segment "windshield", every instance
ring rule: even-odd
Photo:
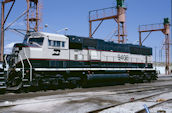
[[[42,37],[40,38],[31,38],[29,39],[29,43],[32,43],[30,44],[35,43],[36,43],[40,45],[44,44],[43,43],[44,38]]]

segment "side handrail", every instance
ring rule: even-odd
[[[4,70],[7,72],[7,77],[8,79],[9,69],[9,64],[7,62],[7,53],[4,58],[5,63],[6,67]],[[8,67],[7,68],[7,66],[8,66]]]
[[[22,78],[24,78],[24,65],[21,55],[19,55],[21,63],[22,63]]]
[[[8,66],[7,60],[7,56],[6,54],[4,58],[5,64],[7,66]],[[6,68],[7,68],[8,67],[6,67]]]
[[[23,48],[24,52],[24,54],[30,67],[30,83],[32,80],[32,65],[27,56],[25,50],[25,48]]]

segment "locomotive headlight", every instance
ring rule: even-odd
[[[18,46],[16,49],[15,47],[15,51],[19,51],[19,50]]]

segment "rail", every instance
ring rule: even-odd
[[[7,56],[6,54],[4,58],[5,63],[6,67],[8,65],[7,60]]]
[[[167,100],[160,102],[157,103],[147,107],[149,108],[147,109],[151,109],[155,107],[164,103],[166,103],[170,101],[172,101],[172,99],[167,99]],[[145,113],[145,109],[142,109],[135,112],[136,113]]]
[[[4,59],[6,67],[4,70],[7,72],[7,77],[8,79],[9,69],[8,71],[9,65],[7,62],[7,55],[5,55]]]
[[[24,65],[21,55],[19,55],[21,63],[22,63],[22,78],[24,78]]]
[[[156,24],[152,24],[146,25],[141,25],[139,26],[139,30],[140,32],[149,31],[156,30],[154,31],[164,29],[164,24],[160,23]]]
[[[112,105],[102,108],[95,110],[90,111],[87,113],[98,113],[105,110],[116,107],[122,105],[127,104],[133,102],[141,101],[142,100],[156,96],[157,96],[167,93],[171,92],[171,90],[169,91],[164,91],[159,93],[153,94],[149,96],[139,98],[132,101],[120,102],[122,103]],[[141,112],[137,112],[135,113],[139,113]]]
[[[116,13],[116,7],[112,7],[108,8],[101,9],[95,10],[93,10],[89,12],[89,19],[90,21],[95,20],[102,18],[113,16],[114,16],[118,15]]]
[[[32,81],[32,65],[27,56],[25,51],[25,47],[23,50],[24,50],[24,54],[30,67],[30,81]]]

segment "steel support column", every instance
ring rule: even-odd
[[[169,35],[166,35],[165,39],[166,38],[165,46],[166,60],[166,65],[165,70],[166,68],[166,74],[168,74],[169,76],[170,72],[170,40],[169,42],[170,38]]]
[[[117,25],[118,23],[118,43],[120,43],[121,42],[120,37],[120,24],[118,20]]]
[[[35,27],[35,31],[38,32],[38,17],[39,19],[38,12],[39,12],[38,9],[38,1],[36,4],[36,22]]]
[[[139,45],[142,46],[142,43],[141,32],[139,32]]]
[[[143,43],[148,37],[151,33],[152,32],[156,31],[160,31],[164,33],[165,37],[165,45],[164,43],[165,47],[165,59],[166,57],[165,61],[166,65],[165,66],[165,71],[168,76],[171,72],[170,71],[170,24],[167,17],[166,19],[165,17],[164,22],[163,24],[159,24],[143,25],[139,26],[139,42],[141,47]],[[143,41],[142,42],[141,33],[143,32],[149,32],[149,33]]]
[[[30,0],[27,0],[27,12],[28,10],[27,15],[27,32],[30,31],[29,18],[29,14],[30,4]]]
[[[0,55],[1,53],[0,58],[1,63],[3,61],[4,47],[4,12],[5,4],[3,1],[1,4],[1,51]]]
[[[89,36],[91,39],[92,35],[92,23],[93,22],[89,21]]]

